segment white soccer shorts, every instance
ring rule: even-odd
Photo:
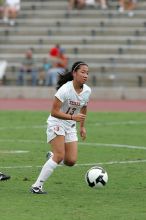
[[[52,140],[58,135],[61,135],[65,137],[65,143],[78,141],[77,133],[75,129],[73,129],[69,132],[66,132],[64,128],[63,130],[63,127],[54,125],[55,126],[48,126],[47,129],[46,134],[47,132],[47,143],[48,143]]]

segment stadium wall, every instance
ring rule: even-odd
[[[96,100],[146,100],[146,88],[133,88],[115,87],[111,88],[97,87],[93,87],[92,90],[91,99]],[[52,99],[53,96],[56,91],[55,88],[51,87],[17,87],[19,86],[15,87],[14,86],[10,87],[9,86],[7,87],[1,86],[0,89],[0,98],[3,99],[8,99],[13,98],[18,99],[16,98],[29,99],[38,99],[36,98],[43,99]]]

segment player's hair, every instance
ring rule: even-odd
[[[78,68],[79,70],[81,65],[85,65],[88,66],[85,62],[79,61],[78,61],[76,62],[72,65],[72,67],[71,71],[67,71],[64,73],[58,75],[58,79],[56,88],[57,90],[64,84],[69,81],[72,81],[73,79],[73,72],[78,70]]]

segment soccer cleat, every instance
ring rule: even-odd
[[[48,193],[44,191],[43,192],[42,187],[32,187],[30,191],[34,194],[46,194]]]
[[[0,181],[4,181],[10,179],[10,176],[8,175],[6,175],[2,173],[0,173]]]
[[[50,151],[48,151],[46,155],[47,160],[48,160],[52,157],[53,157],[54,154]]]

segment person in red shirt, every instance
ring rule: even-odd
[[[56,86],[56,84],[58,76],[59,73],[63,73],[67,70],[68,66],[68,58],[65,54],[65,49],[63,48],[59,48],[59,51],[58,56],[51,56],[51,67],[48,71],[46,75],[46,79],[45,82],[46,86]],[[53,55],[56,55],[57,54],[55,48],[53,51]]]
[[[55,46],[50,49],[49,54],[51,57],[58,57],[60,49],[60,45],[58,44],[55,45]]]
[[[64,48],[60,48],[58,56],[58,60],[57,67],[62,68],[65,70],[66,68],[67,70],[68,62],[68,58],[65,54],[65,49]]]

